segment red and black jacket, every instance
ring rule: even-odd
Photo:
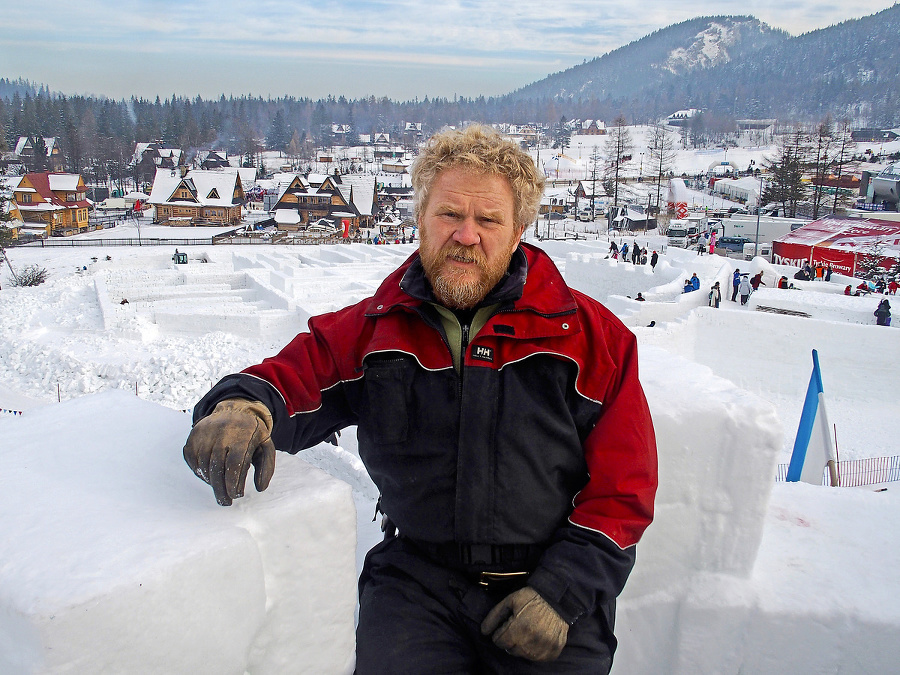
[[[638,378],[636,338],[615,316],[594,300],[568,287],[549,257],[539,249],[524,244],[515,252],[509,273],[483,302],[498,308],[465,347],[459,372],[456,368],[417,253],[390,275],[369,300],[309,320],[309,331],[299,335],[276,356],[221,381],[196,405],[195,422],[225,398],[241,397],[263,401],[274,414],[273,440],[278,449],[293,453],[323,441],[336,430],[358,424],[359,453],[382,496],[382,507],[404,535],[424,542],[482,544],[539,544],[547,548],[528,582],[569,621],[617,597],[634,562],[633,548],[651,520],[657,480],[655,439],[649,412]]]

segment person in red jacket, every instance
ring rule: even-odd
[[[657,477],[656,448],[652,420],[638,377],[636,337],[600,303],[568,287],[550,258],[541,250],[519,242],[526,226],[535,220],[544,184],[530,157],[489,127],[475,125],[434,135],[411,169],[421,247],[386,279],[372,297],[336,312],[311,318],[308,328],[275,356],[219,382],[195,407],[193,429],[184,448],[184,459],[224,506],[241,496],[251,464],[257,490],[266,489],[274,472],[275,449],[295,453],[325,440],[337,430],[357,424],[359,454],[381,494],[379,504],[389,523],[384,540],[370,551],[360,578],[356,673],[512,672],[521,673],[608,673],[615,648],[614,606],[634,563],[634,548],[652,519]]]

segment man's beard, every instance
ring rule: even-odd
[[[425,254],[424,247],[420,247],[420,255],[426,276],[431,284],[435,296],[440,303],[451,309],[471,309],[481,302],[507,271],[514,247],[511,248],[508,255],[498,259],[492,267],[484,256],[476,247],[468,247],[456,244],[446,246],[433,255]],[[448,258],[455,258],[462,261],[475,263],[480,274],[472,279],[470,271],[451,266],[444,267]]]

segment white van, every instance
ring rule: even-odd
[[[743,245],[743,256],[745,260],[751,260],[757,255],[771,261],[772,257],[772,244],[768,242],[760,242],[758,245],[758,253],[756,243],[750,242]]]
[[[594,220],[591,208],[587,207],[581,207],[578,212],[577,217],[578,221],[589,222]]]

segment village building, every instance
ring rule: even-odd
[[[606,130],[605,123],[599,120],[587,119],[589,120],[582,120],[575,129],[575,133],[578,135],[606,135],[607,131]]]
[[[130,173],[134,176],[136,183],[146,189],[155,178],[158,169],[179,169],[182,165],[182,150],[174,148],[164,148],[160,141],[148,143],[144,142],[136,144],[134,152],[128,165]]]
[[[197,153],[195,160],[195,165],[202,170],[212,170],[226,168],[230,166],[226,151],[220,150],[202,150]]]
[[[690,125],[694,117],[700,114],[701,110],[692,108],[677,111],[669,115],[666,119],[667,126],[685,127]]]
[[[13,196],[15,187],[20,183],[22,177],[16,176],[10,176],[8,177],[0,177],[0,192],[7,198],[0,202],[0,208],[3,218],[0,222],[0,227],[4,228],[10,233],[13,240],[19,239],[20,232],[24,224],[23,219]]]
[[[297,174],[288,183],[284,184],[273,209],[273,214],[277,227],[287,231],[302,231],[316,224],[321,225],[323,221],[331,224],[335,231],[342,231],[349,236],[361,227],[371,227],[374,222],[377,206],[376,177],[363,175],[322,175],[310,174],[308,178]]]
[[[73,235],[91,229],[89,222],[90,203],[86,198],[87,188],[80,174],[42,172],[25,174],[12,189],[15,196],[16,205],[23,221],[21,231],[36,236],[44,237]]]
[[[41,137],[46,152],[45,161],[39,162],[35,156],[35,147],[40,145],[36,136],[22,136],[17,139],[16,146],[12,153],[3,158],[6,165],[19,164],[23,166],[26,171],[37,171],[60,172],[64,170],[65,164],[65,158],[60,148],[56,137]]]
[[[240,176],[237,172],[194,170],[182,176],[180,171],[173,169],[158,169],[155,176],[149,202],[155,209],[154,223],[175,226],[213,226],[240,225],[242,217],[242,207],[245,201],[245,194]]]

